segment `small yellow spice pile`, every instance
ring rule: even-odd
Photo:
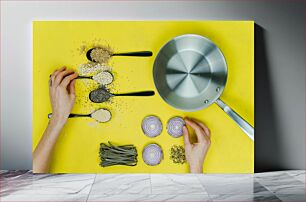
[[[90,52],[90,56],[93,61],[96,62],[100,63],[107,64],[113,53],[113,51],[110,46],[100,46],[95,48]]]

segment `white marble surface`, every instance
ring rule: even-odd
[[[288,174],[288,172],[280,172],[276,173],[266,173],[256,174],[256,180],[262,185],[275,194],[281,194],[285,195],[286,194],[305,194],[305,183],[296,179]],[[305,173],[300,175],[305,177]]]
[[[277,196],[281,201],[286,202],[298,202],[302,201],[305,202],[305,193],[303,194],[277,194]]]
[[[277,197],[271,193],[269,194],[263,194],[265,195],[260,194],[238,195],[230,194],[214,195],[210,195],[210,197],[212,200],[213,201],[225,201],[234,202],[242,201],[240,202],[255,201],[262,201],[277,202],[281,202],[281,200]]]
[[[305,171],[290,171],[288,172],[287,173],[287,174],[293,177],[293,178],[302,182],[305,184],[305,178],[306,180],[305,175]]]
[[[30,173],[25,173],[15,177],[9,178],[5,178],[1,179],[1,183],[3,181],[4,186],[1,187],[1,195],[7,195],[11,194],[18,195],[74,195],[72,194],[88,195],[90,191],[92,185],[94,181],[95,175],[93,174],[61,174],[55,175],[41,174],[37,175],[37,174],[33,175]]]
[[[204,186],[208,193],[217,195],[224,194],[235,194],[233,195],[246,194],[244,195],[251,194],[251,196],[254,192],[254,189],[256,189],[256,192],[263,191],[267,191],[261,187],[259,184],[254,182],[253,175],[249,174],[238,174],[234,175],[228,174],[208,174],[206,175],[199,175],[198,177],[202,185]]]
[[[12,194],[14,195],[10,195],[3,197],[1,197],[1,201],[4,202],[4,201],[13,202],[26,202],[30,201],[39,202],[46,202],[44,201],[53,202],[68,202],[73,201],[82,202],[86,202],[88,197],[88,195],[83,195],[77,194],[71,195],[67,194],[63,195],[53,195],[55,194],[47,195],[39,195],[31,194],[33,195],[25,194]]]
[[[199,194],[203,195],[207,194],[204,187],[201,185],[199,180],[196,175],[188,174],[152,174],[151,176],[152,194],[190,194],[188,195],[195,194]]]
[[[100,195],[98,196],[94,195],[90,195],[88,199],[88,201],[97,201],[95,202],[102,201],[148,201],[148,202],[152,201],[156,202],[157,201],[180,201],[184,202],[189,201],[194,201],[209,202],[213,200],[207,196],[209,195],[205,194],[204,195],[200,194],[153,194],[141,195],[143,194],[138,195],[132,194],[134,195],[131,194],[127,195]]]
[[[28,171],[1,171],[0,201],[105,201],[272,201],[299,202],[305,201],[305,170],[300,171],[284,171],[250,174],[199,174],[195,175],[191,174],[88,174],[64,174],[52,175],[48,174],[38,175],[34,175]]]
[[[121,174],[123,175],[117,174],[106,174],[104,175],[97,175],[91,190],[90,194],[95,195],[114,195],[135,194],[140,195],[151,194],[151,190],[150,175],[148,174]]]

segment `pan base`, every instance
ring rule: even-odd
[[[173,92],[179,96],[189,98],[197,96],[203,92],[208,86],[210,82],[211,78],[211,72],[210,67],[208,62],[202,54],[196,51],[192,50],[183,50],[176,53],[170,58],[166,67],[166,81],[169,88]]]

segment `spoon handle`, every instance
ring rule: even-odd
[[[90,114],[69,114],[69,118],[80,117],[90,117]]]
[[[90,114],[69,114],[68,118],[83,117],[90,117]],[[48,119],[51,119],[52,115],[52,113],[48,114]]]
[[[150,51],[136,51],[138,52],[134,52],[118,53],[114,53],[113,56],[132,56],[145,57],[149,57],[153,55],[154,54]]]
[[[92,79],[92,76],[79,76],[75,79]]]
[[[152,96],[156,93],[153,91],[143,91],[139,92],[126,93],[116,94],[112,94],[115,96]]]

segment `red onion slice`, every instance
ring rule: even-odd
[[[167,130],[168,134],[175,138],[177,138],[183,135],[183,126],[185,125],[185,121],[180,117],[174,117],[170,119],[167,124]]]
[[[154,137],[159,136],[162,131],[162,124],[159,118],[155,116],[147,116],[142,122],[142,127],[143,133],[149,137],[153,138]]]
[[[144,149],[142,155],[144,161],[147,165],[154,166],[159,164],[163,158],[163,154],[162,150],[160,146],[156,144],[148,144]]]

